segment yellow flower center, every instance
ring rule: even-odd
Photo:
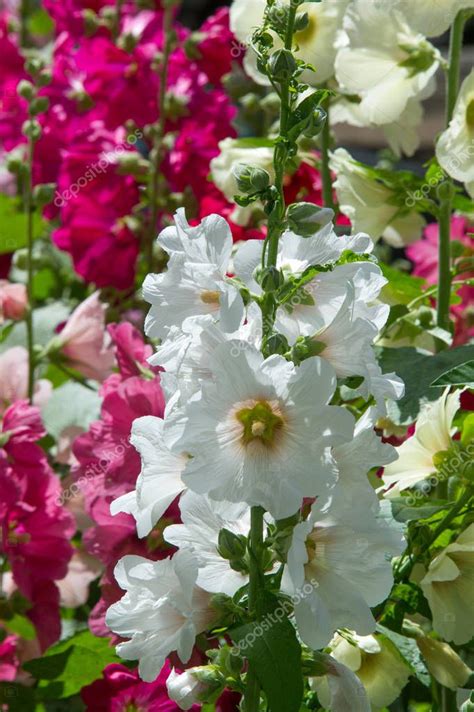
[[[260,401],[250,408],[243,408],[234,415],[243,427],[242,436],[242,440],[245,445],[257,440],[267,446],[273,445],[278,432],[283,427],[283,419],[278,415],[274,411],[268,402],[264,401]]]
[[[220,304],[220,293],[217,291],[210,291],[206,290],[201,293],[200,297],[202,302],[206,304]]]
[[[309,45],[314,42],[318,31],[318,19],[315,11],[310,9],[306,10],[308,17],[308,23],[307,27],[300,31],[295,34],[296,43],[300,48],[305,45]]]
[[[474,130],[474,98],[472,98],[469,102],[466,111],[466,122],[470,130]]]

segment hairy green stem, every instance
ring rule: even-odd
[[[262,613],[261,606],[261,589],[262,573],[261,569],[262,565],[261,558],[263,544],[264,530],[264,509],[258,506],[251,507],[251,524],[249,542],[249,587],[248,604],[249,612],[254,620],[258,620]],[[260,684],[253,668],[249,666],[246,681],[246,688],[244,700],[244,708],[245,712],[258,712],[260,705]]]
[[[437,326],[449,331],[450,323],[451,267],[451,237],[450,233],[452,208],[452,181],[449,177],[444,186],[444,194],[441,201],[439,219],[439,241],[438,256],[439,264],[437,310]],[[464,28],[468,15],[465,11],[460,11],[457,16],[451,29],[449,60],[449,66],[447,78],[446,101],[446,125],[448,126],[452,118],[459,90],[460,78],[460,66]]]
[[[34,140],[30,137],[28,140],[27,151],[27,175],[24,186],[24,208],[27,220],[26,237],[27,284],[28,305],[25,316],[28,357],[28,386],[27,393],[30,404],[33,399],[35,384],[35,353],[34,349],[35,345],[34,334],[34,275],[33,252],[33,206],[32,195],[33,189],[32,180],[34,149]]]
[[[327,117],[321,132],[321,173],[323,198],[324,206],[334,210],[335,206],[333,197],[332,178],[329,163],[330,135],[330,122],[329,118],[330,106],[330,101],[328,98],[323,107],[327,113]]]
[[[165,135],[166,115],[166,97],[169,65],[169,61],[174,42],[173,23],[174,10],[172,2],[164,5],[163,26],[164,46],[159,75],[158,110],[159,114],[153,148],[153,161],[150,188],[150,216],[149,227],[145,247],[147,267],[147,272],[153,272],[153,247],[156,235],[159,210],[158,202],[160,177],[160,171],[163,160],[163,140]]]

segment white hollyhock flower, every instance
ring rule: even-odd
[[[335,66],[337,79],[344,92],[361,96],[361,110],[370,122],[377,125],[389,124],[398,121],[406,108],[409,100],[422,94],[439,67],[440,54],[425,38],[411,29],[395,5],[382,5],[371,0],[354,0],[345,14],[343,28],[339,38],[340,49],[336,57]]]
[[[273,145],[259,146],[248,146],[245,139],[237,139],[227,138],[219,142],[220,154],[211,160],[210,167],[213,181],[230,202],[233,202],[234,196],[240,193],[234,174],[234,170],[238,164],[245,164],[259,167],[264,169],[269,173],[271,181],[274,182],[273,152],[274,153]],[[239,225],[247,225],[255,206],[246,207],[236,206],[232,214],[232,220]]]
[[[456,540],[450,544],[431,562],[427,573],[419,583],[428,602],[433,615],[433,628],[444,640],[452,641],[459,646],[469,642],[474,637],[474,598],[472,594],[474,589],[474,524],[470,524],[468,528],[460,534]]]
[[[400,158],[403,154],[407,156],[413,156],[420,144],[419,128],[422,122],[424,113],[420,98],[425,99],[433,93],[435,85],[432,81],[428,86],[422,97],[409,100],[398,121],[384,124],[378,126],[369,122],[365,113],[361,108],[361,103],[359,98],[340,96],[331,104],[330,121],[332,125],[343,123],[360,128],[369,126],[374,132],[378,129],[382,131],[389,146],[395,155]]]
[[[213,383],[203,383],[201,392],[182,408],[171,410],[165,424],[165,431],[173,448],[178,452],[186,451],[192,456],[183,474],[183,480],[190,489],[200,494],[208,494],[214,499],[262,506],[278,519],[295,514],[305,496],[315,496],[334,478],[334,464],[328,448],[351,439],[354,425],[353,417],[345,409],[328,405],[336,387],[336,377],[330,365],[318,358],[309,359],[297,368],[280,356],[272,356],[265,360],[257,349],[250,347],[239,351],[238,342],[229,342],[216,349],[212,363]]]
[[[435,472],[434,456],[439,452],[448,450],[451,445],[451,438],[455,431],[452,424],[454,417],[460,406],[460,391],[453,392],[450,396],[447,388],[439,400],[424,406],[417,421],[414,435],[405,441],[397,450],[399,456],[397,460],[385,468],[383,479],[386,486],[396,485],[385,493],[385,497],[398,496],[400,492],[427,478]]]
[[[400,5],[400,7],[411,26],[418,31],[429,37],[435,37],[440,35],[447,31],[454,21],[459,11],[465,8],[472,8],[472,0],[416,0],[416,2],[412,2],[405,0]],[[386,0],[387,5],[392,4],[393,0]]]
[[[294,40],[295,56],[299,59],[312,65],[315,71],[305,71],[302,77],[304,81],[312,85],[318,85],[328,80],[334,73],[334,63],[337,50],[335,44],[336,35],[341,26],[344,13],[350,0],[322,0],[316,4],[311,2],[303,2],[298,8],[298,13],[306,13],[308,17],[308,24],[306,28],[295,33]],[[237,38],[244,46],[250,44],[254,31],[262,25],[265,9],[267,4],[265,0],[254,0],[250,3],[246,0],[233,0],[230,11],[230,26]],[[258,72],[256,65],[256,53],[250,48],[244,61],[244,65],[250,76],[260,84],[269,84],[266,76]],[[274,48],[277,49],[283,46],[281,39],[273,32]]]
[[[330,644],[330,655],[337,661],[345,666],[355,674],[362,684],[371,705],[369,709],[379,710],[386,707],[396,700],[408,682],[411,670],[402,657],[394,644],[387,637],[380,635],[360,636],[351,631],[343,635],[336,634]],[[313,678],[311,682],[312,689],[316,691],[322,705],[329,708],[330,698],[330,678],[327,676],[322,678]]]
[[[381,438],[376,434],[374,428],[378,415],[376,408],[369,408],[357,421],[354,433],[354,438],[349,442],[333,448],[333,455],[337,465],[338,473],[337,497],[339,501],[344,501],[348,506],[359,507],[366,510],[370,508],[375,514],[379,508],[379,502],[375,492],[367,477],[368,473],[372,468],[386,465],[397,459],[397,453],[394,447],[382,442]]]
[[[213,354],[217,346],[231,340],[239,343],[233,347],[235,352],[250,345],[260,349],[262,337],[262,321],[260,308],[254,303],[250,303],[247,308],[245,322],[236,332],[228,333],[223,332],[210,316],[199,317],[185,320],[180,328],[174,327],[168,332],[168,337],[153,356],[148,359],[149,363],[154,366],[160,366],[164,368],[167,376],[172,375],[178,384],[182,399],[188,398],[199,389],[200,385],[203,381],[212,379],[212,372],[210,366]]]
[[[394,194],[392,190],[373,179],[368,173],[364,166],[355,161],[345,149],[340,148],[331,154],[330,165],[336,176],[334,185],[342,212],[350,218],[354,231],[368,232],[375,241],[383,236],[387,243],[395,247],[402,247],[421,238],[422,233],[425,222],[417,212],[391,204]]]
[[[172,502],[185,488],[181,476],[187,462],[187,456],[171,453],[165,442],[163,435],[163,420],[153,416],[145,416],[134,420],[130,440],[141,456],[142,466],[135,490],[116,499],[111,505],[111,513],[115,515],[120,512],[132,514],[136,519],[138,536],[143,537],[147,535],[163,515]]]
[[[449,644],[426,635],[420,635],[416,640],[418,648],[422,654],[427,667],[431,675],[442,685],[451,689],[464,688],[468,680],[473,672],[452,648]]]
[[[318,697],[325,707],[332,712],[371,712],[371,707],[363,685],[355,673],[347,666],[343,664],[331,655],[326,655],[327,676],[310,679],[310,688],[318,692]]]
[[[250,529],[250,510],[248,505],[240,503],[217,502],[204,495],[198,495],[193,492],[188,492],[180,499],[180,508],[182,523],[168,526],[164,531],[165,540],[179,548],[188,548],[192,550],[199,567],[197,583],[204,590],[214,593],[224,593],[231,596],[248,582],[248,574],[233,570],[228,560],[223,559],[218,552],[218,533],[224,528],[234,533],[248,536]]]
[[[240,326],[244,312],[242,299],[237,289],[212,265],[187,262],[181,256],[175,258],[167,271],[162,274],[150,274],[146,277],[143,287],[143,298],[152,305],[145,322],[145,331],[147,335],[156,338],[165,338],[171,326],[180,326],[186,318],[210,314],[219,322],[224,330],[234,331]]]
[[[200,670],[205,671],[209,668],[203,667],[190,668],[181,673],[177,673],[173,667],[166,681],[168,697],[176,703],[183,710],[189,710],[192,706],[200,703],[200,696],[204,694],[208,691],[208,686],[204,683],[199,681],[197,676]]]
[[[401,553],[403,549],[402,535],[365,510],[359,509],[337,497],[337,484],[334,490],[336,497],[329,497],[325,503],[315,503],[307,520],[295,526],[284,577],[284,587],[295,593],[295,618],[302,639],[310,648],[319,649],[325,647],[337,629],[352,626],[365,636],[375,630],[375,622],[370,608],[385,600],[393,584],[392,567],[387,557]]]
[[[289,230],[285,231],[279,241],[276,267],[287,276],[301,276],[307,268],[316,265],[324,265],[331,264],[337,261],[345,251],[350,250],[359,254],[370,253],[373,249],[373,243],[367,234],[361,233],[350,236],[337,236],[330,221],[333,216],[332,211],[328,211],[325,217],[329,221],[311,237],[304,238]],[[234,267],[235,273],[247,286],[253,293],[262,294],[262,289],[255,280],[255,270],[260,267],[262,259],[263,240],[248,240],[239,246],[234,259]]]
[[[171,260],[178,256],[184,258],[187,263],[213,265],[219,273],[223,275],[228,271],[233,245],[232,233],[228,224],[225,219],[218,215],[214,214],[205,217],[198,226],[190,226],[186,218],[184,208],[179,208],[175,214],[174,219],[175,224],[162,230],[157,239],[158,244],[170,255]]]
[[[106,621],[111,630],[123,638],[131,639],[116,646],[118,655],[127,660],[139,660],[139,673],[141,678],[149,683],[155,680],[170,653],[176,651],[181,661],[185,664],[191,656],[196,636],[212,625],[214,615],[209,606],[211,596],[195,585],[198,569],[194,556],[190,551],[183,550],[178,552],[171,558],[154,562],[138,556],[125,556],[117,564],[114,573],[119,586],[127,593],[107,610]]]
[[[453,117],[448,127],[441,135],[436,146],[436,156],[442,168],[453,178],[467,184],[469,193],[474,196],[474,68],[468,77],[463,81],[454,111]]]

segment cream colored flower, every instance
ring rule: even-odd
[[[444,639],[459,645],[469,642],[474,636],[474,524],[471,524],[466,530],[459,535],[456,541],[449,545],[431,562],[427,573],[421,581],[420,585],[433,613],[433,628]]]
[[[330,644],[331,656],[351,670],[357,675],[364,687],[373,710],[378,710],[387,706],[396,700],[407,683],[411,672],[395,646],[387,637],[378,634],[366,636],[360,636],[352,632],[346,636],[336,634]],[[322,678],[314,678],[310,684],[317,693],[322,706],[327,707],[330,699],[327,676]]]
[[[472,7],[472,0],[401,0],[400,7],[412,27],[426,36],[431,37],[439,36],[449,29],[459,11],[464,8]],[[387,3],[393,4],[393,0],[386,0]]]
[[[426,89],[440,64],[440,54],[423,36],[413,31],[398,8],[397,3],[375,3],[371,0],[354,0],[345,14],[343,28],[338,40],[340,49],[336,57],[335,68],[336,77],[343,91],[349,94],[358,94],[361,98],[361,108],[370,123],[381,125],[399,121],[410,99],[420,97]]]
[[[469,193],[474,196],[474,68],[463,83],[456,104],[453,117],[447,129],[441,134],[436,147],[436,156],[441,166],[452,178],[465,183]]]
[[[354,232],[363,232],[369,234],[375,242],[383,236],[386,242],[395,247],[401,247],[420,239],[425,222],[417,212],[391,204],[394,194],[392,190],[373,179],[368,173],[364,166],[355,161],[346,149],[340,148],[331,154],[330,165],[337,177],[334,185],[342,212],[350,218]]]
[[[399,459],[385,467],[383,479],[385,485],[396,485],[384,496],[389,497],[398,496],[400,492],[427,478],[435,472],[434,456],[439,452],[449,449],[454,429],[452,425],[453,419],[460,405],[460,394],[459,390],[448,396],[448,388],[436,402],[426,405],[421,412],[416,427],[415,434],[401,445],[398,449]]]
[[[422,654],[430,674],[442,685],[451,689],[455,689],[464,687],[472,672],[471,670],[451,647],[450,645],[444,642],[427,636],[420,636],[416,641],[419,649]]]

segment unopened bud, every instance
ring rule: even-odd
[[[264,352],[267,357],[274,354],[285,355],[289,350],[289,345],[287,340],[284,334],[276,333],[271,335],[264,340],[263,348]]]
[[[43,96],[39,97],[33,99],[30,104],[30,111],[31,115],[35,116],[44,113],[48,110],[49,106],[49,101],[48,97]]]
[[[294,26],[295,33],[300,32],[304,30],[308,27],[309,23],[309,17],[307,12],[303,12],[296,15]]]
[[[40,184],[34,187],[33,192],[33,198],[34,202],[37,207],[42,207],[48,204],[53,201],[56,184],[52,183],[48,184]]]
[[[18,83],[17,90],[17,94],[21,97],[29,101],[34,98],[35,94],[35,88],[31,82],[27,80],[22,80]]]
[[[316,137],[321,131],[327,119],[327,113],[322,109],[318,107],[313,113],[303,134],[308,137]]]
[[[231,560],[237,560],[241,558],[245,555],[247,546],[246,538],[242,535],[237,535],[225,528],[220,530],[218,537],[218,549],[220,554],[224,559]]]
[[[259,272],[258,277],[258,282],[262,288],[266,292],[272,292],[276,291],[283,285],[284,281],[284,277],[281,271],[274,266],[270,266],[265,268]]]
[[[287,212],[288,223],[291,230],[303,237],[309,237],[315,234],[322,227],[330,223],[334,217],[334,212],[328,208],[321,208],[314,204],[306,202],[291,204]]]
[[[257,166],[249,165],[242,163],[238,163],[233,167],[232,172],[237,184],[239,191],[245,194],[252,194],[264,191],[270,185],[270,175],[266,170]]]
[[[22,128],[22,133],[27,137],[33,140],[33,141],[37,141],[41,136],[42,130],[40,125],[37,120],[32,119],[24,122]]]
[[[268,64],[269,71],[273,79],[279,83],[286,82],[293,76],[297,68],[297,63],[291,51],[286,49],[279,49],[270,56]]]

